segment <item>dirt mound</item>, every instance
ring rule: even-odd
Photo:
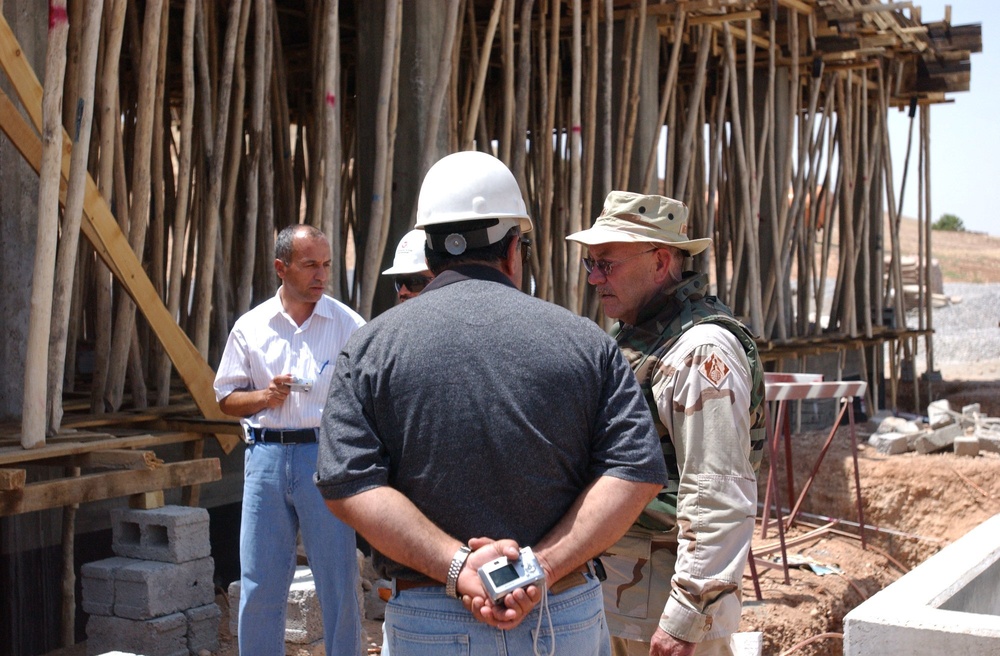
[[[842,653],[843,618],[849,610],[988,518],[1000,512],[1000,456],[988,453],[975,458],[962,458],[950,453],[885,456],[866,446],[867,429],[859,426],[859,465],[865,525],[875,528],[865,531],[867,549],[862,549],[858,528],[849,428],[840,427],[803,504],[804,518],[787,534],[789,562],[803,564],[790,570],[790,583],[785,585],[781,569],[759,569],[763,602],[757,602],[751,581],[744,585],[745,603],[741,631],[764,631],[765,655],[783,654],[805,641],[795,654],[831,656]],[[827,431],[803,433],[793,436],[796,492],[804,485],[812,467],[810,454],[818,454],[827,435]],[[759,523],[753,546],[756,553],[765,553],[778,539],[772,527],[766,540],[760,537]],[[761,500],[766,482],[766,464],[761,476]],[[829,527],[826,518],[845,520]]]

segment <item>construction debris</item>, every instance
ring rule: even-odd
[[[893,455],[915,451],[922,454],[939,453],[950,449],[957,455],[976,457],[982,450],[1000,454],[1000,418],[993,418],[983,414],[978,403],[963,406],[961,413],[953,411],[948,400],[939,400],[928,404],[926,422],[894,416],[872,417],[877,426],[875,431],[869,438],[869,444],[882,454]]]

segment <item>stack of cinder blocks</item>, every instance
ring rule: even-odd
[[[314,578],[310,568],[306,566],[297,566],[287,599],[285,633],[285,656],[325,656],[325,650],[321,609],[316,591]],[[238,612],[241,589],[240,580],[231,582],[228,590],[230,609],[229,629],[233,636],[238,636]]]
[[[152,510],[112,510],[113,550],[116,557],[86,564],[82,568],[82,608],[90,615],[87,626],[87,652],[89,656],[115,651],[125,651],[148,656],[188,656],[217,650],[220,609],[214,602],[214,560],[210,557],[209,516],[205,509],[176,506],[166,506]]]

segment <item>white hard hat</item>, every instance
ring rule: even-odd
[[[425,229],[428,234],[428,244],[433,250],[459,255],[469,248],[480,248],[500,241],[512,227],[519,227],[523,234],[533,229],[519,186],[511,171],[496,157],[477,151],[463,151],[443,157],[429,169],[421,185],[416,212],[416,227]]]
[[[401,275],[425,272],[429,270],[425,257],[424,248],[426,241],[425,231],[418,229],[414,229],[405,234],[396,247],[393,265],[381,273],[385,275]]]

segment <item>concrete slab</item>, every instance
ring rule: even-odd
[[[874,447],[878,453],[889,455],[895,455],[908,452],[910,449],[910,438],[906,435],[898,433],[875,433],[870,436],[868,441],[870,445]]]
[[[763,647],[763,632],[741,632],[733,635],[731,643],[735,656],[761,656]]]
[[[956,438],[962,436],[964,430],[961,425],[953,423],[938,429],[920,434],[914,441],[914,449],[920,453],[927,454],[946,449],[951,448]]]
[[[883,656],[887,654],[905,654],[909,656],[937,656],[941,654],[1000,654],[1000,543],[995,536],[1000,535],[1000,514],[994,516],[933,556],[850,612],[845,618],[844,656]]]

